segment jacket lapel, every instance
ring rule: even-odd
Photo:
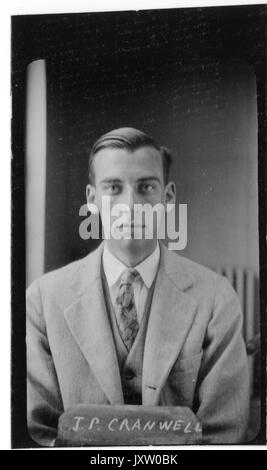
[[[162,245],[160,266],[156,282],[155,289],[149,318],[144,353],[142,385],[142,399],[143,405],[157,405],[159,401],[161,389],[166,381],[172,367],[179,354],[189,329],[194,319],[196,311],[196,302],[189,294],[185,292],[193,283],[193,279],[189,273],[185,272],[179,263],[179,258],[171,253]]]
[[[189,272],[185,271],[178,258],[161,245],[161,258],[149,318],[145,343],[143,365],[142,388],[142,399],[144,405],[158,405],[161,389],[166,381],[172,367],[179,354],[196,312],[196,302],[186,291],[193,283],[193,279]],[[79,273],[76,272],[72,287],[74,294],[74,299],[64,312],[65,319],[72,334],[86,360],[91,367],[101,387],[112,405],[124,403],[118,362],[114,343],[105,304],[100,271],[103,243],[97,250],[85,258]]]
[[[102,251],[102,244],[95,252],[86,258],[80,274],[74,281],[73,288],[76,293],[76,300],[64,310],[65,319],[73,336],[85,358],[91,367],[100,385],[107,396],[111,404],[124,404],[119,368],[113,339],[105,304],[100,272],[100,267]]]

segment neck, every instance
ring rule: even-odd
[[[122,246],[121,243],[118,243],[114,240],[106,240],[107,246],[111,254],[112,254],[119,260],[128,267],[135,267],[143,261],[149,256],[151,255],[156,248],[157,244],[157,240],[146,240],[151,243],[141,243],[127,244],[127,246]]]

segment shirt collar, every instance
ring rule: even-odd
[[[121,275],[124,270],[127,269],[127,266],[115,257],[109,250],[105,242],[103,253],[103,267],[107,281],[109,287],[111,287],[117,282]],[[135,267],[141,276],[147,288],[151,287],[157,271],[160,257],[160,252],[159,245],[158,243],[153,253]]]

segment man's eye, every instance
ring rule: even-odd
[[[118,185],[113,184],[111,185],[110,185],[106,187],[105,188],[106,192],[108,192],[110,194],[118,194],[120,190],[120,186]]]
[[[154,189],[153,185],[152,185],[148,183],[146,184],[142,184],[140,187],[140,191],[143,193],[149,193],[153,191]]]

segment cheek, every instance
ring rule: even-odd
[[[100,205],[100,212],[103,225],[108,224],[112,225],[117,219],[121,219],[122,217],[126,217],[127,221],[130,216],[131,211],[130,211],[128,207],[124,202],[118,194],[118,196],[114,195],[115,196],[109,196],[108,199],[108,205],[104,204],[102,207]],[[105,197],[107,197],[106,194]]]
[[[155,205],[159,203],[163,203],[164,201],[164,195],[162,191],[157,191],[159,192],[153,192],[153,193],[146,196],[146,201],[150,203],[150,204],[154,206]]]
[[[102,202],[101,204],[102,199],[102,195],[101,191],[96,189],[95,195],[96,203],[99,209],[101,210]]]
[[[108,194],[103,190],[100,189],[96,191],[96,204],[98,207],[101,213],[103,208],[107,208],[111,210],[114,205],[119,202],[116,200],[116,196],[113,196]]]

